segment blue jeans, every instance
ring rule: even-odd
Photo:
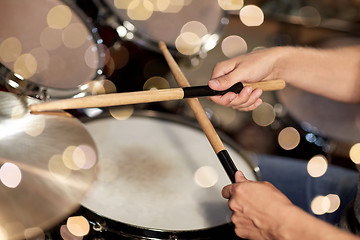
[[[317,217],[334,225],[338,224],[343,210],[354,198],[356,194],[359,177],[358,171],[347,169],[337,166],[330,165],[323,176],[315,178],[310,176],[307,171],[307,161],[294,159],[285,157],[266,155],[255,155],[254,159],[257,165],[260,168],[261,180],[270,182],[289,198],[293,203],[309,213]],[[316,196],[321,195],[325,196],[329,194],[337,194],[340,199],[340,207],[333,213],[327,213],[323,215],[314,215],[311,210],[311,202]]]

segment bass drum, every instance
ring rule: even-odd
[[[56,98],[71,97],[82,91],[81,87],[88,82],[101,76],[103,67],[106,61],[106,47],[102,44],[102,40],[98,35],[97,30],[79,8],[70,1],[60,0],[21,0],[17,1],[2,1],[0,5],[0,23],[1,27],[0,38],[0,69],[2,84],[10,91],[36,97],[45,98],[49,97]]]
[[[88,235],[108,239],[237,239],[230,221],[231,214],[226,201],[221,195],[222,187],[231,183],[212,149],[206,137],[199,127],[172,115],[165,115],[152,112],[136,114],[126,120],[119,120],[109,117],[94,119],[84,124],[94,139],[99,151],[99,170],[95,184],[82,201],[82,208],[79,213],[86,217],[98,232],[94,231]],[[228,141],[225,145],[237,168],[243,171],[247,178],[255,181],[259,179],[259,172],[246,155]]]

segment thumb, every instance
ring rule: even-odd
[[[237,171],[235,174],[235,182],[238,183],[242,182],[247,181],[247,179],[244,175],[242,171]]]
[[[208,84],[211,89],[218,90],[225,90],[229,88],[239,81],[239,80],[234,71],[228,73],[223,75],[216,78],[212,78],[208,83]]]

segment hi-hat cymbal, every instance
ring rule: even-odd
[[[97,149],[93,140],[80,121],[65,112],[31,114],[27,106],[37,100],[26,97],[19,97],[13,94],[5,92],[0,92],[0,207],[1,211],[0,218],[0,239],[19,239],[30,238],[33,233],[45,232],[68,216],[79,207],[80,200],[90,187],[96,176]]]

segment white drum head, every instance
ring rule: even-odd
[[[75,89],[79,86],[91,80],[95,79],[98,74],[98,70],[103,66],[103,45],[98,45],[96,36],[89,27],[78,10],[62,1],[58,0],[17,0],[15,1],[2,1],[0,5],[0,23],[1,27],[0,36],[0,59],[1,63],[14,72],[33,83],[41,87],[45,87],[57,89]]]
[[[99,215],[115,221],[143,228],[174,231],[182,231],[204,229],[222,225],[230,222],[231,213],[228,207],[227,202],[221,195],[221,191],[230,181],[203,132],[199,129],[166,120],[147,117],[131,117],[130,119],[121,121],[110,118],[99,119],[87,123],[86,127],[94,139],[98,147],[100,168],[97,180],[93,187],[82,202],[83,206]],[[248,179],[257,180],[256,173],[249,163],[238,152],[225,144],[229,153],[238,169],[242,170]]]

